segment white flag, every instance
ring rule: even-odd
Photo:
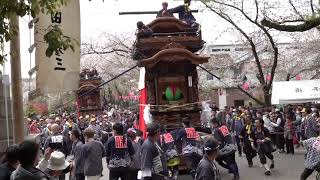
[[[51,25],[59,25],[65,35],[77,40],[80,45],[80,34],[81,36],[80,27],[80,5],[79,0],[71,0],[67,5],[62,7],[57,13],[51,14],[39,14],[39,20],[35,26],[35,42],[37,43],[36,50],[36,64],[38,68],[37,75],[37,88],[43,93],[47,93],[69,91],[77,90],[79,85],[80,57],[80,46],[76,45],[74,53],[70,48],[66,51],[62,51],[61,53],[54,53],[50,58],[46,57],[45,52],[47,48],[47,45],[44,40],[45,29]]]

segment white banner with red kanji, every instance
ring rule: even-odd
[[[66,51],[62,51],[58,53],[54,53],[50,58],[45,56],[47,55],[45,53],[48,46],[45,42],[44,38],[44,34],[46,34],[48,27],[52,25],[58,25],[62,30],[64,35],[76,40],[81,45],[80,38],[81,34],[80,27],[80,5],[79,0],[70,0],[67,5],[62,7],[56,13],[50,14],[41,14],[38,16],[39,20],[35,25],[35,35],[36,51],[35,56],[36,60],[37,72],[37,88],[43,93],[61,92],[77,90],[79,83],[80,59],[80,45],[75,45],[74,50],[69,49]]]

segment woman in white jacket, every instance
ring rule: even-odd
[[[265,115],[264,114],[262,118],[264,122],[264,127],[270,132],[271,138],[272,143],[275,144],[276,140],[276,137],[274,133],[274,128],[277,127],[277,124],[271,121],[272,120],[268,117],[270,117],[268,113],[267,111]]]

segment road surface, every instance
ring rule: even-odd
[[[239,167],[240,175],[240,180],[299,180],[302,172],[304,168],[304,158],[305,150],[301,149],[296,149],[296,155],[286,154],[281,154],[277,152],[274,153],[275,159],[275,168],[271,172],[271,176],[264,176],[264,170],[260,165],[258,157],[255,157],[254,161],[254,165],[251,169],[247,166],[246,157],[237,157],[237,162]],[[232,175],[228,173],[225,169],[220,167],[220,172],[222,176],[222,180],[232,180]],[[106,167],[106,162],[104,158],[104,173],[103,171],[104,176],[100,180],[108,180],[108,171]],[[192,180],[192,178],[188,175],[180,175],[178,180]],[[309,177],[310,180],[315,180],[316,173]]]

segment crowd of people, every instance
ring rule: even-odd
[[[0,166],[0,179],[9,180],[11,175],[11,180],[64,179],[68,173],[71,179],[80,180],[86,179],[93,180],[103,178],[103,160],[105,156],[109,174],[108,179],[112,180],[153,179],[151,180],[177,179],[182,156],[189,175],[198,180],[221,179],[217,164],[231,173],[234,180],[240,179],[240,174],[237,163],[236,156],[245,156],[249,167],[253,167],[253,160],[256,156],[265,170],[265,175],[270,176],[272,170],[275,166],[274,152],[294,154],[296,148],[302,146],[306,148],[305,168],[301,174],[300,180],[305,180],[315,171],[320,171],[320,137],[318,137],[320,129],[319,109],[299,106],[295,107],[288,106],[284,110],[275,108],[225,107],[222,111],[212,107],[212,116],[209,122],[200,127],[207,133],[199,133],[199,127],[192,127],[193,118],[185,117],[181,119],[181,128],[175,129],[169,129],[164,125],[153,123],[147,125],[147,138],[143,139],[143,132],[133,126],[138,118],[138,114],[128,111],[118,112],[100,115],[88,115],[77,117],[71,114],[64,113],[59,116],[45,117],[28,121],[28,133],[37,133],[41,138],[40,144],[30,140],[24,141],[18,145],[12,145],[7,150]],[[210,123],[210,128],[204,125]],[[44,158],[39,158],[42,153]]]

